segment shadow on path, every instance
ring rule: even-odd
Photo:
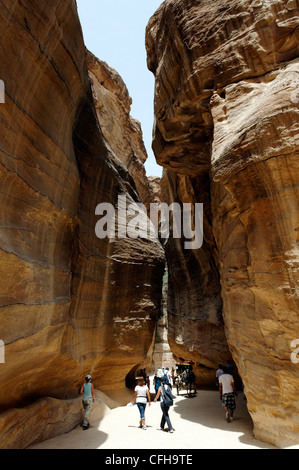
[[[229,433],[238,433],[238,439],[241,443],[259,448],[271,448],[275,449],[275,447],[254,438],[253,433],[253,424],[244,399],[244,394],[239,392],[236,398],[236,409],[234,413],[234,420],[228,424],[225,418],[225,413],[219,395],[218,391],[208,390],[198,390],[196,395],[189,397],[187,395],[176,397],[174,404],[174,412],[178,414],[182,420],[186,420],[190,422],[198,424],[202,427],[215,430],[215,437],[220,430],[227,435],[228,446],[230,440]]]
[[[197,395],[191,398],[182,395],[176,396],[174,389],[174,405],[169,409],[169,414],[175,433],[163,432],[159,431],[162,414],[160,403],[158,402],[146,407],[146,418],[147,430],[139,429],[139,422],[140,418],[137,406],[130,407],[124,406],[94,410],[91,419],[91,427],[85,431],[79,426],[70,432],[33,446],[30,448],[49,449],[150,449],[154,450],[163,449],[236,449],[256,448],[276,449],[271,445],[255,439],[252,432],[252,422],[246,407],[246,403],[241,392],[237,400],[237,407],[235,413],[235,420],[227,424],[218,392],[213,390],[198,390]],[[151,393],[152,400],[156,394]]]

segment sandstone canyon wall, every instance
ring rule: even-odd
[[[149,21],[146,34],[148,66],[155,76],[155,121],[153,146],[157,160],[165,169],[162,181],[162,199],[169,202],[200,202],[204,203],[203,244],[199,250],[184,250],[180,240],[171,238],[165,242],[169,273],[169,340],[174,354],[194,359],[200,364],[216,368],[218,360],[227,356],[225,336],[243,382],[256,437],[280,446],[298,445],[299,427],[299,364],[291,360],[291,342],[299,337],[298,320],[298,251],[299,178],[298,157],[299,131],[298,127],[299,49],[299,6],[296,0],[233,0],[227,1],[166,0]]]
[[[93,374],[95,387],[110,396],[121,399],[116,393],[125,391],[125,376],[137,365],[143,362],[151,346],[161,299],[162,276],[164,271],[164,253],[157,238],[98,238],[94,231],[99,218],[94,211],[102,201],[117,207],[119,196],[125,197],[125,204],[140,202],[149,203],[150,193],[143,166],[146,157],[139,124],[130,117],[130,97],[119,75],[86,51],[84,44],[75,1],[45,0],[3,0],[0,11],[1,77],[5,84],[5,103],[0,105],[0,170],[1,174],[0,213],[1,220],[0,253],[1,284],[0,337],[5,346],[5,363],[0,363],[0,418],[1,448],[20,448],[60,432],[64,432],[78,423],[81,409],[78,388],[87,373]],[[147,226],[149,220],[144,212],[139,214],[139,223]],[[63,411],[69,416],[62,427],[55,424],[63,420]]]

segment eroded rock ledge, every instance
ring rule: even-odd
[[[165,0],[149,22],[146,37],[149,69],[155,74],[155,125],[153,146],[157,160],[165,169],[162,187],[166,201],[187,202],[191,200],[204,203],[204,244],[201,249],[186,254],[177,240],[169,240],[166,247],[169,269],[170,340],[173,351],[185,353],[199,361],[213,363],[226,352],[221,349],[221,319],[223,314],[226,337],[232,354],[244,383],[248,405],[254,424],[254,432],[257,437],[281,447],[297,444],[299,435],[298,402],[299,366],[291,361],[291,341],[298,337],[298,216],[299,212],[298,185],[298,116],[299,110],[297,96],[299,66],[298,59],[298,2],[291,0],[219,1]]]

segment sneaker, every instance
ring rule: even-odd
[[[168,432],[172,433],[174,432],[174,431],[173,429]]]
[[[230,420],[230,417],[229,412],[226,412],[226,420],[229,424]]]
[[[145,425],[143,425],[142,428],[143,430],[147,430],[147,426]]]

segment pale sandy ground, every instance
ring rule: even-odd
[[[246,402],[243,398],[243,394],[239,393],[234,421],[230,423],[226,422],[218,392],[214,391],[199,390],[195,398],[188,398],[184,394],[175,397],[174,405],[170,410],[170,416],[175,432],[171,433],[159,430],[162,413],[159,402],[147,405],[146,414],[147,430],[139,429],[139,413],[136,405],[132,407],[123,406],[113,409],[98,406],[98,410],[94,409],[90,419],[91,427],[83,432],[81,425],[68,433],[29,447],[33,449],[259,449],[275,449],[275,447],[254,438],[252,432],[252,423],[246,407]],[[105,410],[99,413],[99,407]]]

